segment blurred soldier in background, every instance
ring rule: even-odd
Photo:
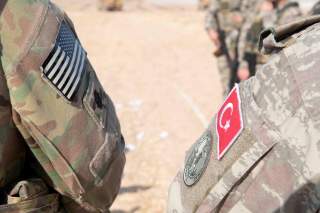
[[[299,4],[297,1],[285,0],[273,0],[272,2],[274,5],[275,9],[274,14],[275,12],[275,23],[272,25],[276,26],[283,25],[294,21],[302,17],[302,12],[300,8]]]
[[[184,170],[180,171],[170,186],[168,202],[168,213],[193,212],[228,212],[232,213],[245,212],[284,212],[289,213],[320,212],[320,168],[318,164],[320,160],[320,107],[320,83],[319,70],[320,62],[319,58],[320,50],[320,16],[314,16],[282,27],[265,31],[264,38],[261,42],[264,51],[273,55],[268,62],[251,78],[236,85],[218,111],[208,128],[187,153]]]
[[[98,6],[99,10],[118,11],[121,11],[123,8],[123,0],[98,0]]]
[[[230,89],[230,74],[236,72],[237,66],[237,44],[238,42],[240,29],[243,23],[243,14],[241,10],[242,5],[243,1],[248,1],[246,0],[212,0],[206,17],[205,24],[206,30],[211,40],[214,44],[216,49],[213,52],[217,59],[218,68],[220,73],[224,97]]]
[[[256,71],[258,66],[265,63],[267,59],[267,56],[259,53],[258,48],[258,42],[260,33],[265,29],[273,26],[277,26],[289,23],[301,17],[302,13],[298,3],[294,1],[282,0],[266,0],[261,3],[259,10],[252,19],[252,23],[245,23],[250,25],[250,27],[242,31],[242,35],[239,42],[239,45],[244,47],[239,54],[239,59],[240,63],[238,73],[238,78],[243,81],[249,77],[254,75]]]
[[[320,14],[320,1],[319,1],[317,2],[316,2],[314,6],[312,8],[310,12],[311,15],[315,15]]]
[[[123,168],[125,163],[124,148],[124,141],[112,101],[104,91],[87,57],[86,52],[76,34],[74,26],[65,13],[47,0],[38,1],[34,0],[1,0],[0,5],[0,36],[1,40],[0,81],[0,213],[43,212],[47,213],[64,212],[107,212],[114,200],[119,190]]]
[[[255,55],[250,55],[246,54],[246,49],[255,49],[255,45],[249,46],[247,42],[248,38],[255,44],[258,42],[258,36],[261,30],[261,26],[254,23],[260,23],[258,18],[258,14],[268,14],[269,18],[273,17],[270,15],[274,9],[272,4],[266,0],[259,0],[255,1],[251,0],[246,0],[243,5],[243,11],[248,11],[246,14],[244,23],[240,31],[240,35],[238,45],[238,55],[239,65],[236,71],[232,77],[233,84],[238,82],[242,79],[247,79],[250,75],[249,71],[248,66],[254,64],[246,61],[255,62]],[[244,68],[246,68],[245,72],[243,72]]]
[[[197,7],[201,10],[204,10],[208,8],[210,3],[210,1],[208,0],[199,0],[199,4],[198,2],[199,6]]]

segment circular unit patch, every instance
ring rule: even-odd
[[[196,143],[193,148],[187,159],[184,171],[184,175],[183,176],[184,182],[187,186],[191,186],[198,182],[201,176],[205,170],[208,164],[211,154],[211,149],[212,145],[211,140],[211,134],[207,131]]]

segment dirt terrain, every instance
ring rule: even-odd
[[[118,213],[125,212],[146,212],[150,213],[165,212],[168,186],[183,163],[185,152],[200,135],[215,112],[221,100],[221,91],[219,77],[214,60],[211,55],[212,47],[203,29],[204,13],[197,11],[196,7],[180,8],[159,8],[133,0],[127,3],[124,11],[111,13],[97,11],[95,2],[91,0],[55,0],[58,4],[64,8],[73,20],[83,45],[88,52],[88,56],[97,72],[104,87],[115,103],[128,149],[126,165],[123,178],[121,191],[112,208],[112,212]]]

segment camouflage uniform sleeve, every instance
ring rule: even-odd
[[[123,168],[125,163],[124,148],[124,141],[113,103],[104,90],[98,79],[96,74],[87,57],[87,53],[81,43],[70,20],[65,13],[47,0],[10,0],[5,3],[0,17],[1,27],[0,31],[2,46],[2,55],[1,59],[10,97],[12,108],[15,113],[14,118],[15,123],[31,151],[48,177],[47,183],[62,195],[71,199],[84,209],[97,212],[104,212],[108,210],[117,195],[120,185]]]
[[[24,168],[24,164],[26,151],[23,143],[23,139],[15,126],[13,121],[12,116],[13,111],[11,106],[9,94],[1,63],[0,66],[0,136],[1,140],[0,147],[0,193],[2,192],[1,189],[5,187],[9,184],[15,181],[19,178],[21,173]]]
[[[215,20],[214,15],[218,10],[219,12],[220,5],[220,1],[218,0],[211,0],[210,5],[205,17],[205,28],[207,31],[211,29],[215,31],[217,31],[217,25]]]
[[[320,110],[318,106],[320,102],[320,79],[316,68],[320,66],[318,58],[320,50],[320,23],[311,26],[303,19],[302,22],[290,27],[287,31],[288,35],[283,41],[286,45],[274,44],[275,53],[256,75],[248,80],[241,83],[232,90],[226,100],[221,106],[208,128],[188,152],[183,169],[178,174],[170,186],[168,200],[168,213],[187,212],[260,212],[262,208],[266,208],[268,212],[318,212],[320,207],[320,184],[319,179],[320,169],[315,162],[319,162],[320,158],[318,146],[320,133]],[[302,32],[291,37],[293,28],[297,31],[307,29]],[[243,129],[239,124],[243,121]],[[241,112],[236,113],[238,107]],[[291,41],[285,39],[290,37]]]

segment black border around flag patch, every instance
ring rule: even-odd
[[[85,51],[69,26],[64,20],[60,26],[59,32],[58,34],[53,48],[44,62],[41,67],[43,72],[43,76],[58,90],[60,94],[64,96],[70,102],[76,92],[81,81],[82,76],[84,72],[86,61],[86,53]]]

